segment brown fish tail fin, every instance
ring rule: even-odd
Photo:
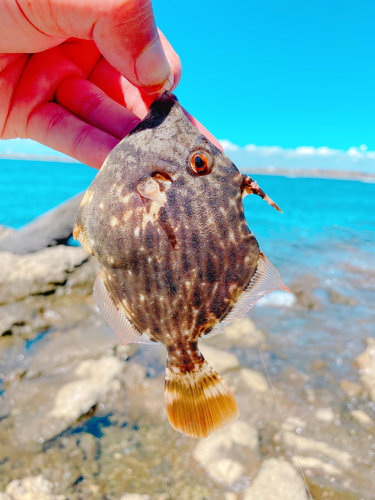
[[[192,437],[198,438],[207,437],[212,433],[238,418],[239,414],[238,406],[230,389],[217,372],[204,360],[203,363],[196,364],[193,370],[187,371],[174,366],[166,367],[165,392],[165,402],[168,419],[175,430]]]

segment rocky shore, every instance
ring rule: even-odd
[[[362,354],[355,358],[352,379],[334,379],[319,358],[311,368],[311,375],[291,364],[269,379],[262,363],[253,364],[260,351],[267,362],[281,350],[277,341],[246,317],[228,326],[225,333],[201,342],[201,351],[231,387],[240,406],[241,419],[204,440],[195,440],[174,432],[166,419],[163,397],[165,356],[164,347],[134,344],[123,347],[97,311],[92,295],[92,286],[98,270],[96,261],[81,248],[59,244],[71,236],[65,227],[59,232],[56,214],[48,213],[54,225],[53,238],[45,239],[43,248],[10,247],[21,235],[3,227],[0,234],[0,500],[309,500],[375,500],[375,340],[369,338]],[[298,319],[323,306],[314,290],[314,278],[302,276],[292,284],[292,299],[277,298],[262,307],[286,307]],[[64,213],[69,219],[76,209],[75,200]],[[331,301],[343,300],[339,293],[332,289]],[[38,220],[39,227],[47,227],[51,222]],[[343,303],[343,307],[352,307],[352,303]]]

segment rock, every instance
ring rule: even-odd
[[[340,382],[340,385],[341,389],[345,391],[347,395],[351,398],[360,396],[361,395],[363,391],[363,387],[360,385],[351,381],[344,379]]]
[[[228,452],[236,445],[243,446],[253,451],[257,450],[258,444],[258,434],[256,428],[244,421],[238,420],[213,434],[204,440],[199,441],[199,442],[194,449],[192,454],[195,460],[203,466],[207,468],[208,464],[218,459],[227,458]]]
[[[331,464],[324,462],[318,458],[312,457],[308,457],[293,455],[292,460],[293,464],[298,468],[317,470],[319,472],[330,475],[335,476],[339,476],[344,473],[337,467]]]
[[[85,432],[78,434],[78,444],[81,450],[83,451],[85,460],[93,461],[96,457],[98,451],[94,436],[91,434]]]
[[[326,442],[316,441],[312,439],[297,435],[291,432],[285,431],[283,433],[284,446],[294,448],[296,453],[315,453],[319,455],[322,455],[334,461],[345,469],[349,469],[353,466],[351,453],[329,446]]]
[[[348,297],[332,289],[329,289],[328,291],[331,302],[336,304],[337,303],[345,304],[350,306],[354,306],[358,304],[358,302],[354,299],[350,297]]]
[[[260,299],[257,303],[257,307],[293,307],[297,302],[296,296],[292,293],[284,291],[275,291],[275,292],[268,294]]]
[[[201,465],[205,467],[212,461],[213,461],[218,457],[225,457],[228,451],[232,450],[233,444],[231,439],[220,431],[219,431],[204,440],[199,441],[192,453],[193,458]]]
[[[307,426],[307,422],[306,422],[298,417],[288,417],[282,425],[282,429],[284,430],[291,431],[297,431],[297,429],[305,429]]]
[[[135,493],[125,493],[125,494],[121,496],[119,500],[150,500],[150,496],[148,495],[143,495]]]
[[[4,252],[0,254],[0,260],[2,264],[0,268],[0,304],[8,303],[21,300],[32,294],[41,294],[53,291],[57,284],[64,284],[69,273],[88,259],[88,255],[83,248],[77,247],[67,247],[62,245],[52,248],[47,248],[39,252],[33,254],[22,256],[16,256],[9,252]]]
[[[304,483],[294,467],[283,459],[270,458],[264,461],[261,468],[250,487],[244,491],[243,500],[307,500],[306,488]]]
[[[326,408],[321,408],[316,410],[315,412],[315,416],[319,421],[329,423],[329,422],[333,422],[335,419],[335,414],[332,408],[328,407]]]
[[[233,347],[240,346],[252,347],[258,344],[264,343],[266,339],[264,333],[256,328],[255,324],[246,316],[227,325],[223,334],[221,334],[223,340],[228,349]]]
[[[66,495],[57,495],[53,494],[54,485],[41,475],[33,477],[27,477],[21,480],[17,479],[8,484],[6,488],[6,493],[10,496],[11,500],[66,500]]]
[[[263,375],[251,369],[242,368],[239,373],[240,383],[253,390],[260,393],[267,391],[268,387],[267,381]]]
[[[6,238],[15,232],[16,231],[12,228],[6,226],[0,225],[0,241]],[[1,496],[0,499],[1,500]]]
[[[0,500],[12,500],[11,498],[8,494],[4,493],[1,493],[0,491]]]
[[[232,492],[228,492],[224,494],[224,500],[237,500],[237,498],[238,498],[236,494]]]
[[[72,422],[76,420],[82,415],[86,414],[98,401],[101,396],[113,388],[113,381],[120,375],[125,365],[116,357],[107,356],[97,360],[85,360],[80,363],[74,373],[83,379],[64,385],[58,392],[56,396],[54,406],[50,413],[50,417],[60,418]]]
[[[360,379],[363,384],[369,393],[372,400],[375,401],[375,339],[371,338],[366,339],[367,347],[365,351],[356,357],[355,361],[359,369]]]
[[[222,458],[211,462],[206,466],[206,470],[209,476],[217,483],[222,484],[229,487],[233,485],[241,476],[245,470],[243,465],[236,461],[232,459],[228,458]]]
[[[78,208],[85,193],[81,193],[62,204],[52,210],[47,212],[23,227],[19,230],[15,231],[1,239],[1,230],[0,233],[0,252],[10,252],[14,254],[21,255],[39,251],[45,248],[66,243],[68,239],[72,236],[72,232],[77,216]]]
[[[368,414],[361,410],[354,410],[350,412],[350,413],[353,419],[357,421],[360,425],[362,425],[366,428],[370,428],[374,426],[375,422],[374,421]]]
[[[305,309],[312,309],[317,310],[320,306],[320,301],[314,295],[314,290],[319,286],[319,282],[314,275],[309,274],[304,276],[301,276],[293,280],[289,287],[291,291],[295,296],[297,300],[298,305]]]
[[[234,354],[227,352],[205,345],[201,343],[199,347],[200,350],[207,361],[212,367],[220,373],[222,373],[227,370],[237,367],[240,363],[238,359]]]
[[[17,322],[22,320],[22,316],[18,312],[16,305],[12,304],[13,305],[4,306],[0,308],[0,337],[5,334],[11,331],[12,326]]]

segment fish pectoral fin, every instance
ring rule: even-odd
[[[76,223],[74,226],[73,231],[73,237],[74,239],[79,241],[82,246],[89,254],[93,255],[93,251],[88,238],[83,228],[80,223]]]
[[[207,362],[205,360],[190,371],[173,366],[166,368],[165,391],[164,391],[166,411],[170,423],[174,429],[186,435],[197,438],[207,437],[213,432],[237,419],[239,415],[238,407],[232,392],[220,376]]]
[[[243,198],[249,194],[255,194],[259,196],[263,199],[270,205],[274,207],[277,210],[282,213],[282,211],[274,201],[260,188],[257,182],[247,175],[243,175],[242,186],[242,193]]]
[[[149,178],[139,183],[136,188],[141,197],[150,199],[155,202],[161,207],[163,207],[167,201],[165,193],[161,191],[159,182],[153,178]]]
[[[277,270],[261,251],[257,270],[249,284],[243,292],[234,307],[222,321],[224,325],[241,318],[254,306],[257,301],[267,294],[273,291],[280,290],[290,291],[285,285]]]
[[[140,343],[155,344],[146,335],[142,335],[130,322],[122,312],[117,307],[110,295],[99,272],[95,281],[93,289],[93,293],[98,309],[108,324],[114,331],[123,345],[133,342]]]

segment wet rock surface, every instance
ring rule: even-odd
[[[36,252],[48,247],[65,244],[72,235],[72,230],[77,217],[78,208],[85,193],[81,193],[63,203],[57,207],[34,220],[20,229],[15,231],[11,231],[6,228],[0,226],[0,252],[9,252],[19,255],[25,255],[32,252]]]
[[[23,256],[6,253],[0,255],[5,264],[0,271],[0,450],[0,500],[205,500],[308,499],[307,486],[314,500],[373,500],[375,488],[375,415],[373,366],[374,344],[371,338],[363,352],[341,378],[332,376],[325,361],[319,358],[304,370],[284,356],[282,340],[266,332],[270,317],[275,314],[280,328],[282,314],[263,305],[256,315],[256,323],[246,318],[227,326],[226,333],[201,341],[202,352],[233,390],[240,409],[240,419],[206,439],[198,441],[175,432],[167,421],[163,399],[165,351],[162,346],[122,345],[97,311],[92,296],[92,288],[97,272],[96,262],[81,249],[60,245]],[[293,289],[298,303],[288,308],[289,314],[302,324],[308,314],[319,314],[324,303],[315,295],[316,283],[309,278],[306,291],[298,291],[305,281],[302,277]],[[271,383],[259,356],[259,349],[270,371]],[[356,307],[340,302],[337,307]]]

